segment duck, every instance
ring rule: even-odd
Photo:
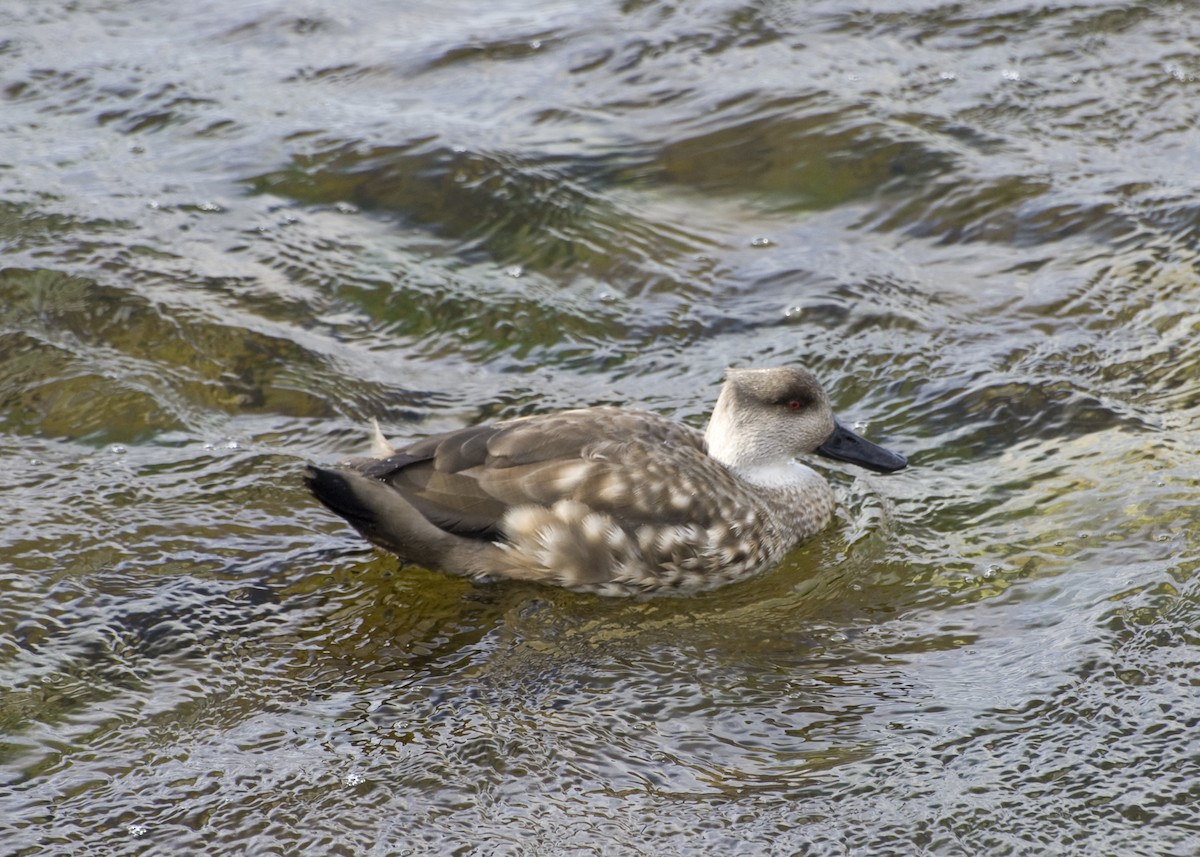
[[[796,458],[814,454],[885,474],[905,469],[907,459],[862,437],[836,418],[829,397],[815,376],[803,367],[729,368],[704,432],[664,416],[633,408],[604,406],[535,415],[457,429],[397,447],[385,440],[376,423],[373,455],[346,460],[332,467],[308,466],[305,482],[315,498],[372,543],[411,564],[484,583],[507,578],[609,596],[693,595],[746,579],[777,565],[794,546],[826,528],[834,514],[835,496],[826,479]]]

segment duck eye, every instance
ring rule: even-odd
[[[787,406],[789,409],[794,411],[799,410],[803,407],[802,403],[798,400],[793,399],[787,402]]]

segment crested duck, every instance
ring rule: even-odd
[[[478,580],[512,578],[607,595],[691,594],[745,579],[777,564],[792,547],[828,525],[836,502],[824,477],[795,459],[812,453],[887,473],[905,468],[907,459],[861,438],[835,418],[827,395],[812,373],[797,367],[730,370],[704,433],[657,414],[625,408],[599,407],[526,417],[438,434],[398,448],[384,441],[376,426],[376,457],[351,459],[331,468],[310,467],[305,481],[317,499],[370,541],[410,563]]]

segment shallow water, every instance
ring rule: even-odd
[[[503,854],[1194,854],[1200,842],[1200,528],[1194,508],[1200,479],[1199,11],[1190,4],[684,4],[480,3],[173,3],[0,3],[0,686],[0,837],[6,853]],[[806,364],[825,379],[842,416],[911,458],[911,469],[888,478],[829,468],[843,507],[836,525],[765,576],[698,598],[634,603],[518,585],[479,587],[397,563],[367,547],[301,489],[302,465],[362,451],[372,417],[398,438],[567,406],[630,402],[702,424],[726,365]]]

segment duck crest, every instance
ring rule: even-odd
[[[371,541],[409,562],[480,580],[503,578],[534,581],[608,595],[687,594],[711,589],[748,577],[776,564],[796,543],[828,525],[835,503],[832,490],[819,474],[794,459],[810,452],[855,462],[882,473],[903,468],[904,459],[861,438],[835,420],[827,396],[814,377],[802,368],[730,370],[705,434],[653,413],[605,406],[529,417],[435,435],[397,449],[376,435],[377,458],[352,459],[330,469],[311,467],[307,479],[314,496]]]

